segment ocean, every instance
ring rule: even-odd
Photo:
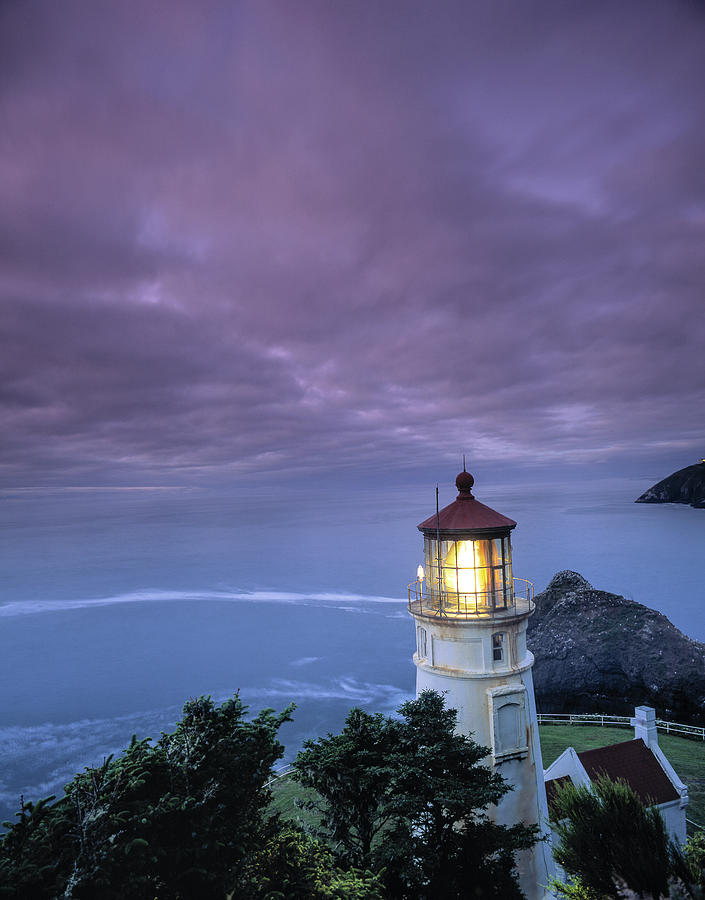
[[[172,728],[186,699],[204,694],[221,701],[237,691],[253,711],[296,703],[294,718],[280,733],[289,760],[305,738],[338,730],[352,705],[389,713],[414,693],[413,626],[405,608],[406,588],[422,558],[422,539],[415,525],[434,511],[434,487],[352,490],[342,485],[324,490],[268,487],[236,491],[200,489],[28,489],[1,492],[2,587],[0,614],[0,821],[14,816],[21,794],[32,800],[60,791],[76,771],[126,747],[132,735],[154,737]],[[586,483],[524,484],[475,490],[477,498],[519,522],[513,534],[515,575],[532,580],[539,592],[559,569],[577,570],[597,588],[622,594],[660,611],[689,636],[705,641],[705,618],[702,614],[705,511],[678,505],[634,505],[634,498],[650,484],[634,479],[605,478]],[[441,503],[451,502],[456,492],[441,486]]]

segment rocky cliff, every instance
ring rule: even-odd
[[[699,508],[705,508],[705,461],[679,470],[651,487],[634,502],[640,503],[684,503]]]
[[[655,707],[658,717],[695,724],[705,725],[705,645],[686,637],[663,615],[622,596],[595,589],[577,572],[563,571],[555,575],[545,591],[536,596],[536,611],[529,621],[528,644],[536,659],[533,670],[538,712],[601,712],[622,715],[633,714],[634,706],[643,704]]]

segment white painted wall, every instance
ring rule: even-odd
[[[423,690],[431,689],[445,695],[446,705],[458,711],[458,733],[471,734],[476,742],[493,750],[487,762],[514,787],[490,814],[499,824],[539,823],[545,834],[550,834],[532,676],[533,655],[526,648],[527,614],[513,618],[499,616],[478,620],[429,619],[414,615],[417,627],[417,651],[414,655],[417,672],[417,697]],[[544,888],[553,872],[553,862],[548,843],[542,842],[532,850],[520,855],[517,859],[522,889],[529,900],[536,900],[548,896]],[[496,632],[504,635],[502,660],[494,661],[492,637]]]

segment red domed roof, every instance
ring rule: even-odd
[[[437,531],[457,533],[467,531],[506,533],[518,524],[513,520],[499,513],[475,499],[470,491],[475,481],[468,472],[462,472],[457,476],[456,485],[460,492],[454,502],[440,510],[438,517],[434,514],[417,526],[419,530],[432,533]]]

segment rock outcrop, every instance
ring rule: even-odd
[[[679,470],[656,484],[643,493],[635,502],[640,503],[678,503],[689,504],[694,507],[705,508],[705,461],[698,463]]]
[[[705,725],[705,645],[686,637],[665,616],[638,603],[618,595],[595,589],[577,572],[563,571],[555,575],[544,592],[536,596],[536,611],[529,621],[528,644],[535,656],[534,683],[539,712],[600,712],[621,715],[632,714],[635,705],[652,705],[662,719]]]

